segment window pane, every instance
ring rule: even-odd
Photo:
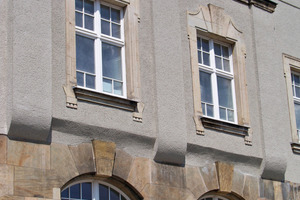
[[[68,198],[69,196],[69,188],[66,189],[61,192],[61,197],[65,197]]]
[[[86,15],[85,16],[85,28],[90,30],[94,30],[94,18],[90,16]]]
[[[197,49],[199,49],[200,51],[201,47],[201,39],[199,38],[197,38]]]
[[[223,57],[228,58],[229,58],[229,51],[228,47],[222,46]]]
[[[86,75],[86,87],[93,89],[95,89],[95,76],[87,74]]]
[[[204,51],[209,52],[209,41],[207,40],[202,39],[202,47]]]
[[[91,183],[82,183],[82,198],[87,200],[91,200],[92,198],[92,192]]]
[[[99,184],[99,194],[100,200],[108,200],[109,198],[108,191],[108,187],[104,185]]]
[[[81,11],[83,10],[83,0],[76,0],[75,3],[75,9]]]
[[[226,109],[220,107],[219,109],[220,109],[219,113],[220,117],[220,119],[226,120]]]
[[[296,121],[297,129],[300,129],[300,104],[296,104],[296,102],[294,105],[295,109]]]
[[[94,40],[82,36],[76,35],[76,66],[77,70],[81,70],[86,72],[93,73],[95,72],[94,65]]]
[[[215,60],[216,68],[218,69],[222,69],[222,65],[221,58],[216,56],[215,55]]]
[[[212,107],[212,105],[208,105],[207,103],[207,116],[214,117],[213,105]]]
[[[106,43],[102,43],[102,62],[103,72],[103,76],[119,80],[122,80],[122,74],[121,55],[121,48]]]
[[[295,96],[299,98],[300,98],[300,87],[296,86],[295,85],[295,89],[296,95]]]
[[[92,1],[86,0],[85,0],[84,7],[85,8],[84,12],[90,14],[92,14],[93,16],[94,12],[94,3]]]
[[[101,21],[101,33],[103,34],[110,35],[110,23],[106,21],[102,20]]]
[[[82,14],[77,12],[75,12],[75,19],[76,17],[75,22],[76,26],[83,27],[82,16]]]
[[[110,189],[110,200],[119,200],[119,193],[113,189],[111,187]]]
[[[114,94],[121,95],[123,95],[122,88],[122,82],[120,82],[114,81]]]
[[[111,19],[113,22],[120,23],[120,10],[117,10],[112,8],[111,11]]]
[[[80,198],[80,184],[77,184],[70,187],[70,197],[73,198]]]
[[[225,71],[230,72],[230,69],[229,60],[223,59],[224,69]]]
[[[205,103],[201,103],[203,115],[206,115],[206,110]]]
[[[214,51],[216,55],[221,56],[221,46],[218,44],[214,43]]]
[[[117,25],[112,23],[112,36],[118,38],[120,38],[120,25]]]
[[[205,53],[203,53],[203,63],[206,65],[210,66],[209,54]]]
[[[232,110],[227,110],[228,117],[228,121],[230,121],[234,122],[234,111]]]
[[[220,77],[217,77],[218,94],[219,104],[221,106],[228,108],[233,108],[232,93],[231,84],[231,80]]]
[[[79,86],[84,86],[84,74],[80,72],[76,72],[77,84]]]
[[[202,64],[202,60],[201,51],[198,51],[198,63],[201,64]]]
[[[125,200],[127,199],[123,196],[121,196],[121,200]]]
[[[211,75],[208,73],[200,71],[200,80],[201,96],[201,101],[209,103],[213,103],[212,100],[212,96]]]
[[[106,79],[104,77],[103,82],[103,91],[105,92],[112,93],[112,80]]]
[[[101,12],[100,10],[101,14],[101,18],[103,18],[109,20],[110,20],[110,11],[109,7],[102,5],[101,6]]]

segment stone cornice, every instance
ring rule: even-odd
[[[254,6],[262,9],[268,12],[272,13],[274,12],[277,5],[278,4],[274,2],[269,0],[235,0],[238,1],[242,2],[248,5],[254,5]]]

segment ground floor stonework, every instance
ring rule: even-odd
[[[247,200],[268,199],[276,199],[280,200],[289,199],[293,200],[300,199],[300,184],[288,182],[279,182],[263,179],[243,173],[235,169],[233,164],[221,162],[217,162],[202,166],[175,166],[157,163],[149,158],[135,157],[118,148],[115,143],[96,140],[90,142],[71,146],[69,145],[52,143],[51,145],[36,144],[10,140],[4,135],[0,135],[0,200],[32,200],[51,199],[56,200],[61,199],[61,192],[74,183],[79,183],[86,180],[110,184],[112,188],[116,188],[129,199],[136,200],[140,199],[151,200],[169,199],[180,200],[210,199],[206,196],[220,196],[220,199],[243,199]]]

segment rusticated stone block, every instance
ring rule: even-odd
[[[232,191],[236,193],[241,196],[243,195],[243,191],[245,178],[244,174],[243,174],[240,172],[236,170],[234,170],[233,176],[232,187]]]
[[[69,148],[79,174],[82,174],[92,172],[96,172],[95,161],[94,163],[93,152],[93,147],[91,143],[85,143],[74,146],[69,146]]]
[[[282,187],[281,182],[273,181],[274,191],[274,196],[276,200],[283,200]]]
[[[125,180],[127,180],[130,170],[132,166],[133,161],[133,157],[124,151],[117,149],[116,152],[115,160],[114,164],[113,175],[117,176]]]
[[[49,198],[52,199],[53,195],[53,188],[56,187],[56,188],[61,186],[61,182],[57,176],[54,170],[37,169],[24,167],[15,167],[14,180],[14,195],[18,196],[31,197]]]
[[[18,166],[30,167],[34,168],[45,169],[50,169],[50,146],[48,145],[36,144],[25,142],[23,142],[8,140],[7,155],[7,164]]]
[[[7,136],[1,135],[0,136],[0,164],[4,164],[6,163],[7,153]]]
[[[157,184],[162,184],[166,186],[182,188],[184,188],[186,187],[185,180],[185,171],[183,167],[180,167],[162,164],[157,163],[153,163],[152,166],[151,173],[151,177],[152,183]]]
[[[151,167],[151,163],[152,163],[149,159],[145,158],[135,158],[132,164],[131,171],[130,169],[129,175],[127,181],[128,182],[140,192],[141,191],[142,191],[145,185],[150,183]]]
[[[263,197],[267,198],[268,199],[274,199],[274,190],[273,181],[269,180],[265,180],[263,178],[260,182],[260,189],[261,193],[260,196]]]
[[[62,179],[62,184],[66,183],[66,182],[75,177],[79,175],[74,161],[69,149],[67,145],[62,144],[58,144],[52,143],[51,148],[51,169],[53,169],[60,178],[61,181]],[[61,187],[62,185],[58,186]]]
[[[219,189],[218,179],[217,177],[217,173],[216,169],[215,164],[210,164],[212,165],[209,165],[202,167],[199,168],[205,184],[208,190],[208,191],[213,190]]]
[[[0,164],[0,197],[6,195],[11,195],[13,194],[13,190],[14,172],[13,166],[9,166],[4,164]]]
[[[258,178],[250,176],[246,176],[245,179],[245,183],[243,193],[243,197],[248,200],[257,200],[259,197],[259,183]]]
[[[96,167],[96,173],[97,175],[108,176],[112,176],[113,167],[114,163],[114,159],[116,150],[116,144],[112,142],[106,142],[97,140],[93,140],[93,145],[95,157]]]
[[[206,187],[203,179],[201,175],[198,167],[186,167],[185,171],[186,175],[186,183],[187,189],[191,191],[192,192],[194,196],[199,197],[201,196],[208,191]]]
[[[25,200],[25,198],[24,197],[14,196],[2,196],[1,198],[0,196],[0,200]]]
[[[147,184],[143,190],[142,192],[143,196],[145,196],[146,199],[150,199],[169,200],[179,200],[196,199],[192,193],[186,189],[183,188],[171,187],[164,185],[151,184]]]
[[[219,190],[223,192],[231,192],[232,188],[233,173],[234,167],[233,165],[225,163],[220,162],[216,162],[216,166],[218,178],[219,184]]]

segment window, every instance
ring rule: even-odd
[[[75,5],[76,42],[76,69],[77,87],[117,96],[126,97],[125,52],[125,50],[123,16],[123,9],[117,6],[104,3],[98,1],[82,0],[76,0]]]
[[[209,117],[235,123],[237,118],[236,115],[235,94],[234,85],[234,79],[232,63],[231,48],[229,45],[223,44],[220,43],[211,39],[207,39],[202,37],[198,37],[197,40],[198,64],[199,68],[199,73],[201,96],[201,103],[203,115]]]
[[[64,200],[117,200],[130,200],[124,193],[115,187],[106,183],[97,181],[89,181],[87,182],[82,182],[74,184],[64,189],[61,193],[61,199]]]
[[[201,200],[228,200],[226,198],[214,196],[207,196],[209,197],[201,198]]]
[[[293,99],[294,103],[295,117],[296,121],[297,135],[299,139],[300,137],[300,74],[295,72],[292,72],[291,75],[292,85]]]

